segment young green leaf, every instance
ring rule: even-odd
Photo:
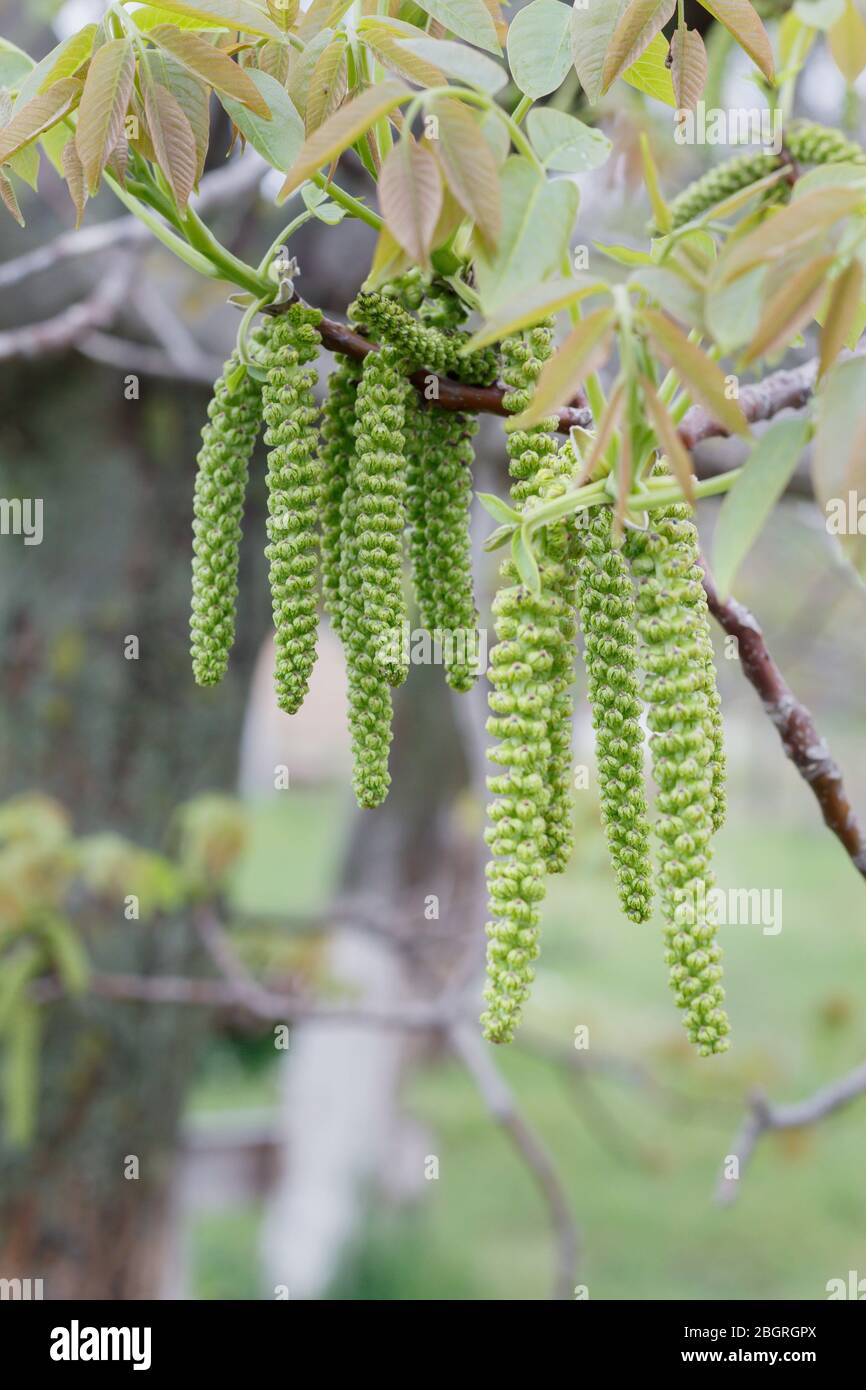
[[[525,525],[514,532],[512,539],[512,557],[522,582],[531,593],[538,594],[541,589],[541,582],[539,568],[527,527]]]
[[[429,149],[415,141],[408,133],[393,146],[382,165],[378,187],[381,209],[388,227],[395,239],[419,266],[428,269],[431,246],[443,201],[442,183],[438,164]]]
[[[579,198],[576,183],[566,179],[550,182],[523,156],[513,156],[507,160],[498,174],[501,192],[502,214],[501,231],[492,252],[482,245],[478,249],[476,277],[483,310],[486,315],[492,314],[524,292],[558,271],[567,252]]]
[[[726,379],[720,368],[668,318],[657,310],[647,308],[640,311],[640,318],[647,327],[654,345],[669,365],[673,367],[692,396],[700,400],[715,420],[724,425],[733,433],[749,434],[749,426],[736,400],[728,398]]]
[[[864,271],[862,263],[855,257],[834,283],[821,334],[818,378],[823,378],[833,365],[846,342],[853,326],[862,310]]]
[[[189,0],[159,0],[159,8],[172,14],[177,14],[223,28],[254,34],[267,38],[282,38],[282,31],[253,0]]]
[[[773,508],[785,491],[808,440],[809,424],[805,419],[776,420],[756,443],[742,471],[724,500],[718,516],[713,545],[713,569],[720,595],[723,599],[728,596],[740,565],[754,544]]]
[[[590,104],[597,103],[602,93],[603,71],[606,53],[620,18],[627,7],[629,0],[596,0],[591,4],[573,6],[571,17],[571,48],[572,60],[582,87]]]
[[[753,60],[768,81],[772,82],[774,78],[774,63],[771,43],[765,27],[749,0],[698,0],[702,7],[729,31],[743,49]]]
[[[430,113],[435,116],[438,124],[435,148],[439,154],[448,184],[456,200],[476,225],[485,246],[492,247],[497,244],[502,224],[499,174],[493,154],[477,122],[464,104],[454,99],[439,97],[430,102]]]
[[[597,423],[596,431],[577,480],[577,486],[582,486],[592,480],[598,466],[606,452],[615,432],[619,427],[623,414],[626,397],[626,383],[620,378],[610,394],[601,421]],[[573,426],[570,434],[577,453],[575,439],[575,430]]]
[[[147,82],[144,91],[145,109],[149,131],[160,168],[165,176],[180,211],[184,212],[196,181],[197,155],[195,138],[189,122],[178,101],[166,87],[154,82]]]
[[[607,49],[602,70],[602,92],[607,91],[614,81],[637,61],[653,39],[670,19],[676,7],[676,0],[632,0],[620,18]]]
[[[497,495],[484,492],[477,492],[476,496],[479,502],[493,519],[504,525],[512,526],[521,523],[521,513]]]
[[[685,28],[675,30],[670,42],[671,74],[677,109],[681,111],[694,110],[705,88],[708,71],[706,48],[698,30]]]
[[[268,13],[278,28],[285,32],[290,31],[297,17],[299,9],[299,0],[267,0]]]
[[[484,551],[489,553],[501,548],[511,540],[514,534],[514,524],[506,524],[498,527],[490,534],[484,542],[482,547]]]
[[[644,131],[640,135],[641,157],[645,183],[649,196],[654,218],[657,226],[665,234],[671,229],[672,223],[671,213],[661,191],[661,187],[648,133]]]
[[[607,161],[613,145],[602,132],[586,125],[573,116],[550,107],[541,107],[531,111],[527,118],[527,130],[535,150],[544,165],[550,169],[573,173],[582,172],[599,167]]]
[[[75,76],[91,55],[98,27],[91,23],[59,44],[37,64],[32,67],[18,89],[18,104],[19,108],[36,95],[45,92],[55,83],[65,78]]]
[[[0,164],[7,163],[11,156],[47,131],[61,120],[78,103],[82,89],[81,83],[73,78],[65,78],[56,84],[46,92],[36,96],[15,110],[10,121],[0,131]]]
[[[498,54],[501,50],[494,21],[484,0],[418,0],[420,8],[432,18],[459,37],[489,52]]]
[[[521,92],[534,100],[553,92],[561,85],[571,65],[570,23],[571,19],[570,7],[559,0],[533,0],[517,12],[509,27],[507,41],[508,60],[514,80]]]
[[[622,75],[623,81],[640,91],[671,107],[676,107],[671,71],[668,65],[669,50],[667,41],[662,33],[655,36],[642,54]]]
[[[607,290],[605,283],[586,276],[577,275],[572,279],[533,286],[508,302],[487,320],[483,327],[476,332],[466,345],[465,351],[474,351],[534,325],[590,295]]]
[[[640,382],[642,394],[661,449],[688,502],[693,505],[695,500],[693,471],[691,457],[680,439],[674,422],[667,408],[659,396],[649,378],[642,376]]]
[[[19,85],[36,66],[28,54],[7,39],[0,37],[0,86],[10,91],[19,90]]]
[[[381,118],[397,107],[411,96],[411,89],[400,82],[389,80],[369,88],[345,104],[306,140],[278,196],[280,203],[297,187],[323,166],[333,161]]]
[[[866,25],[858,9],[852,0],[847,0],[843,13],[829,31],[828,40],[831,53],[840,71],[848,84],[853,84],[866,66]]]
[[[123,130],[126,113],[132,93],[135,68],[135,51],[130,39],[125,38],[109,41],[97,50],[89,66],[81,98],[75,138],[90,194],[97,192],[104,167]]]
[[[174,26],[157,26],[149,36],[186,68],[213,88],[220,96],[225,95],[247,106],[255,115],[268,120],[272,114],[248,71],[242,68],[225,53],[193,32],[179,30]]]
[[[248,74],[261,93],[272,114],[271,119],[263,121],[245,105],[223,96],[221,102],[237,127],[253,147],[277,170],[285,173],[296,160],[304,142],[304,126],[300,116],[287,92],[275,78],[252,68]]]
[[[607,357],[610,347],[615,316],[614,309],[604,307],[593,311],[580,321],[542,370],[528,408],[513,418],[511,425],[516,428],[527,428],[550,416],[571,399],[586,375],[600,366]]]

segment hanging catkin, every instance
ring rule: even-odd
[[[535,594],[522,583],[512,559],[501,567],[505,582],[493,602],[497,644],[491,653],[488,731],[500,741],[488,756],[505,770],[487,780],[494,796],[486,838],[493,856],[487,868],[491,919],[487,924],[488,960],[487,1010],[481,1018],[486,1038],[497,1043],[511,1041],[534,976],[533,963],[538,954],[539,904],[545,893],[545,873],[564,866],[571,829],[570,790],[570,681],[574,632],[573,594],[574,572],[566,526],[558,525],[546,529],[540,560],[541,591]],[[549,433],[550,422],[508,434],[514,502],[556,495],[564,486],[560,476],[570,467]],[[509,388],[505,406],[515,413],[526,408],[542,366],[552,350],[552,333],[547,326],[503,343],[504,380]]]
[[[355,444],[354,431],[357,389],[361,372],[360,363],[337,353],[334,368],[329,379],[323,414],[321,459],[323,496],[321,545],[322,553],[322,582],[324,605],[336,632],[340,633],[341,512]]]
[[[406,449],[404,429],[409,386],[398,351],[388,345],[365,357],[356,397],[355,447],[342,500],[340,587],[341,633],[346,651],[349,689],[349,718],[354,754],[354,787],[360,806],[379,805],[389,789],[388,754],[391,738],[391,685],[399,684],[409,671],[405,635],[408,630],[408,616],[403,589],[403,534],[406,517]]]
[[[410,528],[409,543],[414,588],[422,624],[440,642],[447,681],[456,691],[470,690],[477,676],[478,618],[474,595],[470,525],[473,450],[472,443],[478,421],[461,413],[442,410],[433,404],[423,407],[415,400],[409,403],[407,516]]]
[[[622,909],[631,920],[644,923],[650,916],[652,897],[652,868],[649,852],[649,830],[644,782],[643,733],[639,721],[642,706],[638,686],[636,617],[632,580],[621,550],[614,542],[612,508],[605,506],[581,514],[584,522],[578,528],[580,556],[577,591],[579,615],[584,637],[588,692],[595,731],[602,820],[617,878]]]
[[[268,376],[262,392],[268,452],[268,555],[276,647],[275,680],[278,704],[287,713],[295,713],[304,701],[316,655],[318,531],[322,499],[322,475],[317,453],[317,407],[313,392],[318,374],[308,365],[316,358],[320,344],[317,327],[322,315],[297,303],[275,320],[268,339],[267,358]]]
[[[720,951],[713,926],[706,919],[707,895],[714,884],[710,864],[715,814],[713,708],[709,693],[708,665],[711,661],[695,529],[684,505],[653,513],[648,531],[630,531],[626,544],[638,583],[636,598],[644,696],[649,707],[650,748],[658,791],[656,833],[659,840],[659,883],[672,984],[689,1036],[704,1055],[727,1050],[729,1025],[722,1006]]]
[[[261,385],[247,373],[241,373],[238,354],[232,354],[214,388],[198,457],[194,496],[191,634],[191,650],[194,678],[200,686],[216,685],[225,673],[235,633],[235,609],[238,587],[238,559],[249,462],[260,426],[262,410]],[[240,374],[241,378],[232,390],[230,384]]]

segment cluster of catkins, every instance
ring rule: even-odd
[[[251,373],[233,356],[217,382],[199,456],[194,506],[192,653],[195,679],[210,686],[224,675],[234,634],[239,542],[250,456],[264,420],[269,501],[267,552],[276,636],[276,683],[279,706],[291,714],[302,704],[315,663],[319,594],[346,652],[355,795],[361,807],[377,806],[388,793],[393,689],[408,677],[410,624],[404,572],[407,551],[420,623],[440,641],[447,680],[456,691],[467,691],[475,681],[476,624],[469,536],[474,419],[436,405],[434,373],[486,385],[501,371],[510,414],[525,410],[554,343],[548,324],[503,340],[499,351],[464,353],[463,310],[453,294],[407,279],[383,293],[361,293],[351,310],[352,320],[379,346],[360,361],[338,355],[321,415],[315,396],[320,314],[298,303],[267,319],[252,339],[260,371]],[[511,1040],[532,982],[546,877],[567,867],[572,837],[572,692],[576,627],[580,618],[597,746],[602,816],[624,911],[636,923],[648,920],[652,897],[649,823],[644,785],[641,713],[647,707],[657,798],[658,880],[672,981],[690,1036],[704,1054],[727,1048],[718,948],[702,913],[710,883],[710,840],[724,813],[721,725],[696,534],[685,506],[653,512],[646,530],[629,529],[623,544],[614,535],[611,507],[604,505],[546,527],[538,536],[539,588],[528,588],[510,558],[493,605],[497,638],[490,664],[491,777],[487,1007],[481,1022],[490,1041]],[[549,420],[506,433],[514,506],[526,511],[565,492],[579,463],[570,443],[560,447]]]
[[[268,451],[268,559],[276,644],[276,687],[279,706],[291,715],[302,706],[316,657],[319,593],[346,653],[355,792],[360,806],[378,806],[388,793],[393,689],[408,677],[410,621],[404,582],[404,541],[407,536],[420,623],[441,645],[447,681],[455,690],[468,690],[475,679],[477,613],[473,593],[469,525],[474,418],[435,405],[436,372],[478,383],[494,380],[497,363],[492,352],[458,355],[466,339],[459,302],[447,288],[420,291],[413,278],[386,293],[361,294],[352,309],[352,319],[380,345],[360,362],[338,354],[322,412],[314,394],[321,314],[298,303],[268,318],[252,339],[260,372],[246,371],[235,353],[216,384],[199,456],[194,501],[194,546],[191,642],[194,677],[200,685],[215,685],[225,672],[234,635],[240,537],[250,458],[263,420]],[[431,400],[423,399],[408,378],[423,367],[429,374]]]
[[[532,981],[546,875],[566,867],[571,825],[571,696],[573,640],[577,615],[584,635],[588,690],[595,728],[602,817],[624,913],[639,924],[649,918],[653,893],[649,821],[644,787],[642,713],[646,707],[657,798],[658,879],[672,983],[690,1038],[704,1055],[727,1050],[729,1026],[722,1007],[720,951],[704,912],[711,881],[709,840],[724,818],[724,765],[720,711],[696,532],[684,505],[651,512],[646,529],[629,529],[623,544],[615,538],[611,507],[604,505],[546,528],[539,546],[540,589],[534,593],[521,580],[513,560],[505,561],[494,609],[498,642],[491,653],[489,731],[500,740],[490,757],[502,769],[491,777],[489,894],[487,1010],[481,1019],[489,1040],[511,1041]],[[522,507],[561,494],[578,464],[570,444],[557,448],[550,421],[508,433],[513,502]],[[544,325],[501,345],[508,410],[523,411],[552,346],[552,330]]]

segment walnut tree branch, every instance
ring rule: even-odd
[[[736,1200],[739,1190],[739,1181],[761,1138],[766,1132],[807,1128],[847,1105],[866,1092],[866,1061],[843,1077],[823,1087],[806,1100],[786,1105],[772,1105],[762,1093],[755,1092],[749,1099],[749,1111],[726,1159],[726,1168],[734,1157],[737,1161],[735,1168],[738,1177],[723,1175],[717,1188],[716,1196],[719,1203],[729,1205]]]
[[[743,671],[761,699],[765,711],[777,730],[785,752],[813,792],[828,828],[837,836],[858,871],[866,878],[866,833],[851,803],[839,768],[816,727],[811,713],[795,696],[769,652],[760,626],[750,611],[735,599],[721,600],[709,570],[704,561],[704,586],[710,610],[725,632],[736,638]]]

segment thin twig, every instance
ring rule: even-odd
[[[765,711],[777,730],[785,752],[813,792],[828,828],[837,836],[859,873],[866,878],[866,833],[852,805],[839,768],[817,728],[810,712],[795,696],[769,652],[760,626],[750,611],[735,599],[721,600],[704,560],[704,585],[710,610],[726,633],[736,638],[743,672],[758,693]]]
[[[567,1193],[546,1148],[519,1111],[513,1094],[493,1061],[490,1049],[474,1026],[455,1026],[448,1031],[449,1042],[473,1080],[490,1114],[507,1134],[529,1169],[549,1209],[557,1251],[553,1296],[556,1300],[569,1300],[574,1297],[579,1249],[579,1235]]]
[[[106,327],[111,323],[126,297],[134,267],[132,262],[125,260],[115,264],[87,297],[65,309],[52,318],[0,333],[0,361],[40,358],[51,353],[66,350],[96,330]]]
[[[749,1098],[749,1110],[725,1160],[725,1167],[731,1166],[731,1160],[736,1159],[733,1169],[737,1177],[723,1173],[716,1191],[717,1201],[727,1206],[735,1201],[739,1191],[739,1182],[762,1136],[769,1131],[776,1131],[808,1128],[866,1093],[866,1061],[844,1076],[821,1088],[808,1099],[788,1105],[772,1105],[762,1093],[756,1092]]]
[[[96,997],[117,1002],[194,1006],[230,1014],[247,1014],[260,1020],[272,1022],[310,1021],[331,1024],[348,1023],[415,1032],[448,1030],[460,1010],[459,1002],[450,992],[437,999],[384,1009],[365,1003],[328,1004],[316,1002],[305,996],[280,992],[261,985],[240,990],[235,982],[226,980],[167,976],[144,977],[131,974],[92,972],[88,981],[88,993]],[[33,982],[31,998],[40,1005],[55,1002],[67,995],[62,982],[50,975]]]

